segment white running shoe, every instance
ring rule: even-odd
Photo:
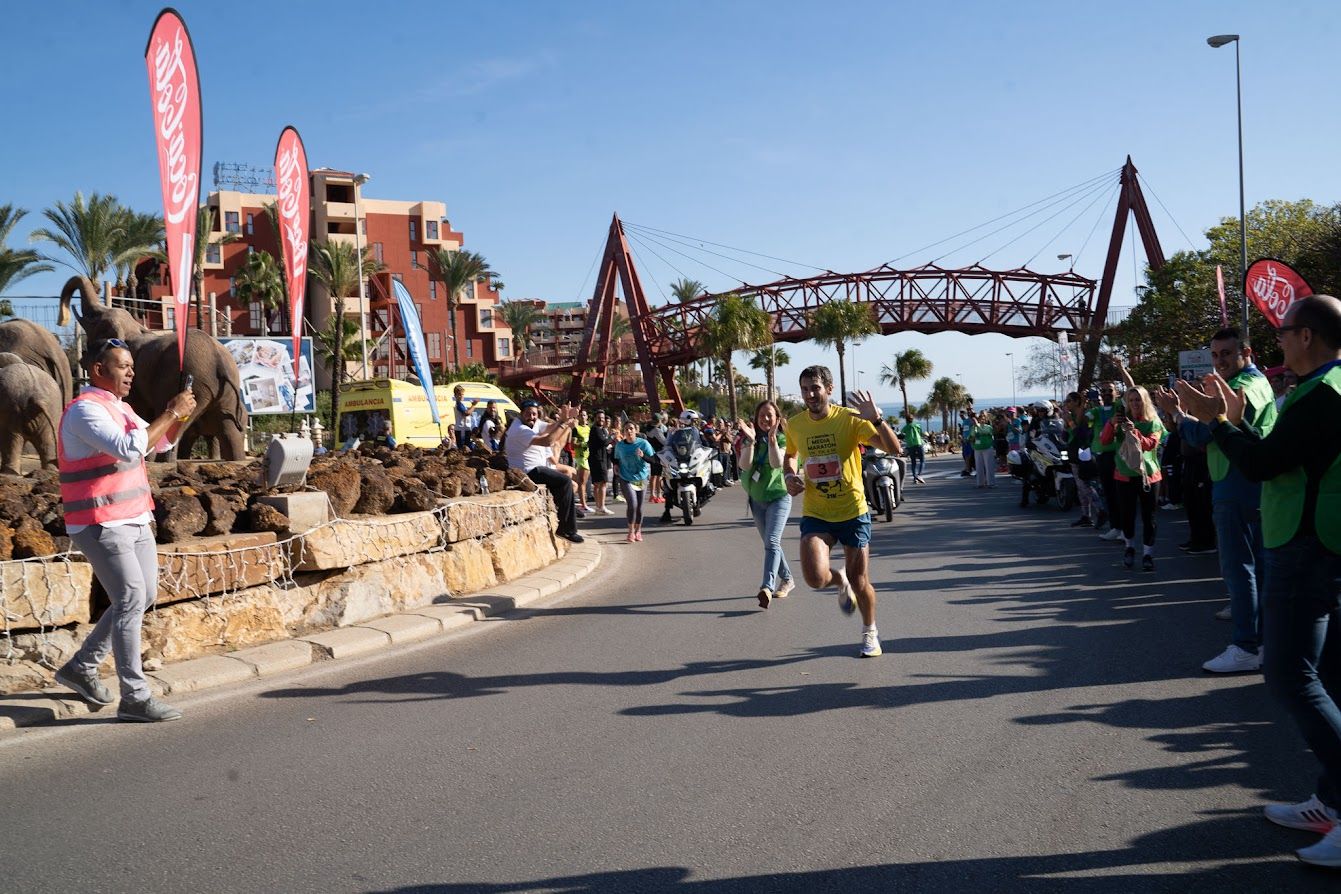
[[[778,599],[785,598],[791,593],[794,588],[794,580],[788,579],[780,582],[777,588],[772,593],[773,598]]]
[[[854,591],[847,576],[845,569],[840,568],[834,573],[838,579],[838,598],[841,611],[846,615],[850,615],[856,611],[857,606]]]
[[[1231,643],[1219,656],[1205,662],[1202,666],[1205,671],[1223,674],[1261,671],[1262,659],[1260,654],[1250,653]]]
[[[1214,616],[1216,620],[1228,621],[1232,620],[1232,614],[1231,607],[1227,605],[1216,612]]]
[[[597,511],[605,515],[612,515],[615,513],[607,506],[603,506]]]
[[[1327,834],[1336,827],[1341,818],[1336,811],[1326,806],[1316,795],[1312,795],[1309,800],[1296,804],[1272,804],[1265,806],[1264,811],[1266,819],[1280,826],[1323,834]]]
[[[1312,865],[1328,867],[1341,867],[1341,825],[1336,825],[1328,832],[1321,841],[1309,847],[1299,849],[1295,852],[1301,860]]]
[[[1105,534],[1101,535],[1101,539],[1108,541],[1113,541],[1121,539],[1123,535],[1121,530],[1116,528],[1111,528]]]
[[[859,657],[864,658],[880,657],[883,654],[879,636],[878,630],[863,631],[863,639]]]

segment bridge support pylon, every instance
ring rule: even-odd
[[[571,404],[579,402],[584,386],[590,383],[603,392],[612,357],[611,333],[619,299],[618,292],[622,292],[636,349],[636,356],[649,406],[654,413],[661,407],[656,377],[659,373],[668,399],[677,412],[683,410],[683,402],[674,375],[674,367],[659,367],[654,362],[650,347],[651,324],[649,320],[650,308],[639,278],[620,218],[616,213],[612,219],[600,270],[589,306],[582,338],[573,367],[568,399]]]

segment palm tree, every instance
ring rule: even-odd
[[[775,367],[787,365],[790,361],[790,357],[784,348],[776,345],[755,350],[751,356],[750,367],[754,369],[766,369],[766,386],[767,398],[772,401],[775,397]]]
[[[948,432],[950,414],[966,408],[972,404],[972,398],[959,382],[948,376],[937,379],[933,384],[928,399],[928,405],[933,407],[942,414],[942,430]]]
[[[497,310],[499,317],[512,330],[514,346],[514,369],[532,345],[530,329],[544,318],[544,311],[533,302],[518,300],[512,300],[498,303]]]
[[[682,277],[671,283],[671,297],[678,303],[686,303],[704,295],[704,287],[700,282]]]
[[[262,336],[270,335],[269,320],[271,311],[280,306],[282,295],[282,280],[277,260],[267,251],[254,251],[248,255],[246,262],[236,275],[234,292],[239,301],[247,304],[258,303],[262,308]]]
[[[347,363],[357,361],[361,358],[365,345],[370,343],[359,338],[359,325],[357,321],[348,317],[339,317],[332,314],[324,328],[314,332],[314,350],[319,359],[332,371],[332,400],[337,401],[339,394],[339,381]],[[334,426],[338,403],[333,402],[330,424]],[[340,359],[336,361],[337,353]]]
[[[262,209],[268,221],[277,246],[281,246],[281,251],[284,244],[282,232],[276,203],[271,202],[263,205]],[[287,279],[284,269],[283,264],[280,264],[281,271],[280,280],[282,315],[285,320],[290,320],[292,315],[291,310]],[[288,328],[292,329],[291,323]]]
[[[725,375],[731,419],[738,418],[736,382],[732,356],[736,350],[746,351],[772,344],[772,320],[769,314],[755,305],[751,299],[742,297],[735,293],[728,293],[719,297],[710,317],[704,324],[701,335],[702,344],[709,354],[721,358],[725,366]]]
[[[875,322],[869,305],[856,303],[846,300],[830,300],[817,308],[809,315],[808,330],[811,338],[822,346],[837,349],[840,378],[840,398],[843,405],[847,404],[845,352],[848,342],[880,332]]]
[[[34,274],[54,271],[54,266],[43,260],[37,251],[31,249],[11,250],[7,245],[9,235],[19,220],[27,214],[26,210],[6,204],[0,206],[0,294],[24,279]]]
[[[895,353],[893,363],[883,364],[878,378],[881,384],[899,387],[902,393],[904,412],[910,412],[912,408],[908,400],[907,386],[910,381],[924,379],[932,374],[933,364],[917,348]]]
[[[217,239],[213,233],[215,219],[213,206],[205,205],[198,208],[197,227],[195,236],[193,278],[194,282],[194,297],[197,325],[197,329],[203,329],[203,298],[204,268],[209,246],[216,244],[220,246],[238,241],[241,237],[237,233],[226,232],[218,234]]]
[[[924,423],[929,423],[937,410],[930,402],[919,405],[914,414],[915,418],[919,419]]]
[[[331,396],[332,414],[338,413],[340,388],[346,372],[346,362],[360,356],[363,347],[358,338],[360,328],[357,322],[348,320],[345,315],[346,299],[356,294],[361,281],[382,269],[383,264],[370,257],[368,248],[364,247],[361,258],[352,243],[341,241],[320,241],[312,243],[309,255],[309,269],[312,276],[326,288],[334,303],[332,314],[333,320],[319,336],[327,338],[326,351],[321,355],[332,371]],[[354,337],[354,345],[359,350],[351,352],[348,342],[349,337]]]
[[[121,207],[121,232],[113,250],[113,262],[116,272],[116,284],[123,297],[133,301],[136,297],[138,282],[135,270],[138,263],[146,258],[166,259],[164,220],[158,213],[141,213]],[[131,303],[137,317],[143,317],[137,304]]]
[[[458,295],[466,287],[478,282],[487,280],[495,275],[488,262],[481,254],[467,250],[439,248],[429,251],[428,258],[430,275],[444,286],[446,291],[452,341],[453,367],[460,369],[460,347],[456,314]]]
[[[43,214],[53,227],[34,230],[29,237],[31,242],[48,241],[70,256],[70,261],[49,257],[43,258],[71,268],[97,285],[111,266],[122,234],[124,220],[121,207],[114,196],[94,193],[86,200],[81,192],[77,191],[70,205],[58,200],[52,208],[45,209]]]

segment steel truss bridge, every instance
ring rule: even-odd
[[[1117,209],[1102,277],[1097,281],[1076,273],[1046,274],[1023,268],[996,271],[979,265],[949,269],[932,264],[902,270],[886,265],[856,273],[825,272],[814,277],[781,279],[765,284],[744,284],[728,291],[751,299],[771,317],[774,341],[792,343],[809,340],[809,318],[817,307],[835,300],[867,305],[882,334],[905,332],[999,333],[1015,337],[1067,337],[1083,344],[1080,386],[1086,388],[1093,377],[1128,216],[1134,217],[1150,265],[1157,270],[1165,260],[1130,157],[1120,171]],[[613,216],[579,351],[571,364],[526,366],[502,371],[500,381],[513,387],[529,386],[544,400],[567,391],[568,400],[576,402],[585,387],[604,391],[610,403],[643,402],[658,406],[658,375],[668,402],[680,411],[683,407],[674,369],[707,357],[700,337],[722,293],[706,293],[691,301],[653,308],[648,304],[620,217]],[[634,357],[620,356],[611,337],[616,308],[622,296],[635,344]],[[637,363],[641,389],[618,371],[632,360]]]

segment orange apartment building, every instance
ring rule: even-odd
[[[441,285],[429,276],[427,254],[434,248],[461,249],[464,234],[451,229],[444,203],[433,201],[400,201],[363,197],[361,183],[350,173],[320,168],[311,172],[312,217],[310,239],[340,241],[363,246],[386,268],[364,283],[370,340],[369,377],[405,377],[410,366],[391,284],[399,278],[414,298],[421,320],[429,363],[436,370],[449,371],[452,362],[451,329],[447,300]],[[240,302],[234,292],[235,277],[251,251],[266,251],[278,257],[277,240],[264,209],[275,201],[275,195],[220,190],[210,193],[206,203],[214,209],[214,228],[206,252],[203,293],[215,307],[218,335],[259,335],[266,327],[272,335],[288,332],[288,324],[276,310],[266,326],[261,307]],[[477,283],[458,298],[456,312],[461,364],[481,363],[493,372],[512,359],[512,333],[494,310],[500,296],[490,283]],[[327,326],[334,309],[332,298],[316,280],[309,278],[305,314],[308,335]],[[359,320],[359,299],[346,299],[346,316]],[[170,296],[170,287],[152,286],[150,297],[161,300]],[[362,378],[362,361],[350,361],[347,366],[350,377]],[[328,385],[329,375],[322,363],[317,363],[318,386]],[[222,243],[228,233],[236,240]],[[163,314],[169,326],[171,313]]]

